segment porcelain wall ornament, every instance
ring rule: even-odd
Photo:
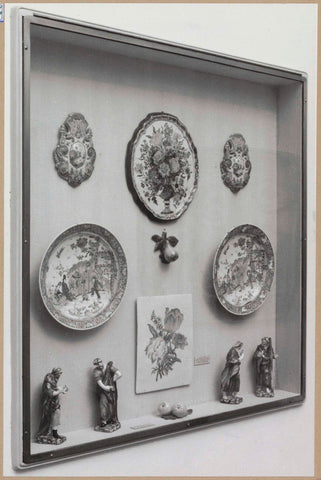
[[[61,407],[60,402],[60,395],[67,393],[68,389],[67,386],[62,387],[58,387],[57,383],[62,373],[61,368],[53,368],[52,371],[45,376],[42,387],[41,405],[42,411],[42,415],[38,431],[36,435],[36,441],[37,443],[58,445],[66,441],[66,437],[58,434],[58,427],[60,424],[60,411]]]
[[[59,129],[58,138],[58,143],[53,153],[54,160],[56,169],[60,177],[67,181],[70,186],[75,187],[79,186],[82,182],[90,177],[93,171],[96,154],[93,144],[92,137],[92,132],[84,116],[80,113],[70,113]]]
[[[155,242],[155,246],[154,251],[160,251],[159,257],[163,263],[168,264],[178,259],[178,254],[174,248],[179,241],[176,237],[172,236],[168,237],[165,229],[163,229],[162,236],[154,235],[150,238]]]
[[[243,343],[239,341],[234,344],[234,345],[228,352],[226,359],[226,364],[224,369],[221,375],[221,389],[220,402],[224,403],[233,404],[238,404],[243,401],[242,397],[236,396],[240,389],[240,370],[241,362],[244,356]]]
[[[120,428],[121,425],[118,419],[117,406],[118,397],[117,386],[117,381],[121,378],[122,374],[113,363],[112,361],[109,361],[106,366],[100,358],[96,358],[93,362],[94,367],[93,371],[93,375],[97,385],[97,392],[99,400],[99,404],[100,418],[99,423],[95,428],[96,431],[110,433]]]
[[[223,306],[230,312],[237,315],[245,315],[253,312],[261,306],[267,297],[272,285],[274,274],[274,254],[270,241],[264,232],[256,226],[245,224],[235,228],[227,234],[221,243],[216,253],[213,268],[213,278],[214,288],[218,299]]]
[[[250,177],[251,167],[248,151],[248,147],[243,136],[240,134],[232,134],[224,145],[224,156],[220,166],[222,179],[225,185],[234,193],[236,193],[247,185]]]
[[[274,397],[274,390],[272,385],[272,381],[273,361],[279,356],[274,353],[272,345],[272,339],[269,337],[262,337],[261,344],[257,346],[256,350],[253,357],[255,374],[255,395],[258,397]]]
[[[40,270],[39,279],[41,296],[48,311],[59,323],[69,328],[77,330],[88,330],[102,325],[114,314],[122,299],[125,291],[127,280],[127,264],[124,252],[118,240],[107,230],[100,226],[92,224],[80,224],[68,229],[56,238],[49,247],[43,259]]]
[[[197,188],[198,180],[198,163],[197,152],[192,140],[186,128],[176,116],[162,112],[149,114],[138,126],[128,146],[128,159],[130,163],[131,181],[140,201],[157,218],[163,220],[173,220],[179,218],[192,201]]]

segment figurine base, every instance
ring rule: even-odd
[[[104,432],[107,433],[111,433],[121,428],[121,426],[120,422],[115,422],[117,423],[109,424],[108,424],[104,426],[98,425],[93,429],[96,431]]]
[[[232,404],[240,404],[243,400],[243,398],[241,397],[221,397],[220,400],[221,403]]]
[[[258,397],[262,397],[269,398],[274,397],[274,391],[271,389],[258,389],[255,391],[255,395]]]
[[[36,437],[36,442],[42,444],[60,445],[61,444],[66,441],[66,437],[64,436],[59,436],[58,438],[51,435],[48,436],[44,435],[40,435]]]

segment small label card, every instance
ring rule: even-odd
[[[202,355],[204,356],[194,357],[194,366],[198,366],[208,364],[210,364],[210,355]]]
[[[149,423],[145,423],[147,424],[142,424],[129,427],[132,428],[130,429],[136,430],[148,428],[155,426],[155,424]]]

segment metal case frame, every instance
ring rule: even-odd
[[[126,445],[136,442],[141,442],[160,436],[165,436],[265,412],[301,404],[305,397],[305,371],[306,291],[306,124],[307,80],[303,73],[260,64],[207,51],[131,34],[115,30],[30,11],[23,9],[19,14],[21,25],[21,41],[18,46],[22,63],[21,78],[22,85],[21,110],[18,115],[21,119],[21,125],[17,122],[14,128],[18,131],[22,127],[21,152],[17,144],[15,153],[16,159],[12,180],[15,193],[21,192],[21,204],[18,196],[13,202],[14,219],[12,225],[15,241],[12,245],[12,256],[14,267],[12,275],[12,284],[21,299],[21,308],[12,300],[13,320],[16,330],[14,351],[16,356],[22,348],[22,361],[18,363],[15,373],[15,378],[23,377],[22,383],[18,382],[15,387],[14,396],[19,398],[22,390],[22,406],[18,418],[23,419],[23,427],[14,426],[15,434],[23,438],[22,447],[17,456],[17,462],[21,468],[104,450]],[[30,432],[30,330],[29,326],[30,314],[30,149],[30,58],[32,53],[30,46],[30,25],[38,25],[62,31],[72,32],[111,42],[116,45],[131,45],[138,48],[143,48],[156,54],[162,52],[174,59],[193,61],[198,65],[202,63],[211,64],[223,72],[234,71],[242,78],[249,78],[253,75],[278,81],[286,80],[302,86],[302,193],[302,210],[301,255],[302,259],[301,280],[302,289],[301,334],[301,385],[300,394],[288,399],[278,400],[251,407],[242,407],[236,411],[226,412],[205,417],[168,424],[162,427],[152,428],[142,431],[72,447],[68,447],[47,453],[30,454],[31,437]],[[14,413],[16,423],[17,412]]]

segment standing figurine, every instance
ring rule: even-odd
[[[50,444],[58,445],[62,443],[66,440],[66,437],[58,434],[57,428],[60,423],[60,395],[65,394],[68,390],[67,386],[62,387],[58,387],[57,383],[62,373],[61,368],[53,368],[52,371],[45,376],[42,387],[42,395],[41,400],[42,412],[42,416],[38,431],[36,435],[36,439],[37,443]]]
[[[256,386],[255,391],[255,395],[259,397],[274,397],[274,391],[272,385],[272,380],[273,360],[279,356],[274,353],[272,345],[272,339],[269,337],[263,337],[261,340],[261,344],[257,346],[256,350],[253,357],[254,362],[255,374],[255,382]]]
[[[121,425],[118,419],[117,410],[117,403],[118,395],[116,382],[122,375],[120,371],[115,367],[112,361],[108,362],[106,366],[99,357],[92,361],[95,367],[93,371],[94,378],[97,383],[100,413],[100,423],[95,428],[96,431],[108,432],[112,432],[120,428]]]
[[[221,395],[220,400],[222,403],[237,404],[241,403],[244,399],[242,397],[238,397],[237,394],[240,388],[240,369],[241,361],[244,356],[243,343],[239,341],[229,350],[226,359],[226,364],[224,369],[221,375]]]

